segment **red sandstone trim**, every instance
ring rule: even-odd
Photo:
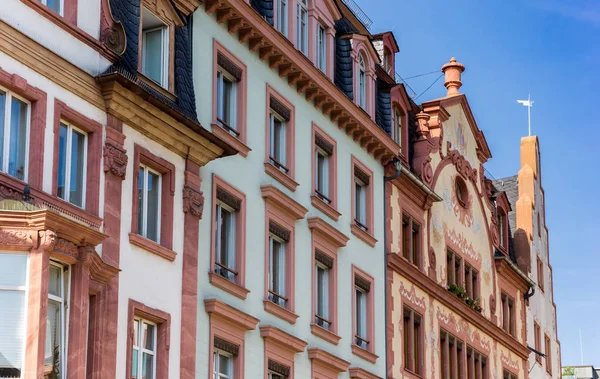
[[[376,363],[377,359],[378,359],[378,355],[375,354],[356,345],[352,345],[352,353],[357,356],[371,363]]]
[[[42,189],[43,181],[43,176],[44,138],[39,137],[45,135],[47,103],[47,93],[41,90],[28,84],[26,79],[16,74],[10,74],[0,68],[0,85],[12,91],[16,94],[26,99],[30,104],[29,152],[28,163],[28,177],[24,179],[32,189]]]
[[[274,303],[267,299],[263,300],[263,302],[265,311],[274,315],[284,320],[291,324],[295,324],[295,323],[299,316],[293,312]],[[289,295],[290,303],[294,298],[293,293]]]
[[[311,333],[316,336],[319,337],[324,340],[331,343],[331,344],[338,345],[339,341],[342,338],[339,335],[316,324],[312,323],[311,324]]]
[[[69,107],[62,101],[55,99],[54,106],[54,168],[52,178],[52,194],[57,197],[58,185],[58,166],[59,158],[60,128],[61,120],[69,123],[81,130],[87,133],[87,140],[86,189],[85,210],[98,216],[100,191],[100,166],[102,154],[102,125]]]
[[[345,372],[350,365],[350,363],[320,348],[308,348],[308,357],[312,362],[312,378],[337,379],[340,373]]]
[[[133,245],[145,250],[149,252],[165,259],[172,262],[176,259],[177,253],[157,243],[137,234],[133,233],[129,233],[129,242]]]
[[[260,326],[260,331],[261,335],[264,339],[264,369],[266,374],[268,371],[268,362],[271,360],[284,365],[290,369],[290,374],[289,379],[294,379],[294,360],[295,354],[304,351],[307,344],[306,342],[275,327],[268,325]]]
[[[350,378],[353,379],[382,379],[382,378],[365,370],[361,368],[355,367],[349,369]]]
[[[135,143],[134,148],[134,160],[133,165],[134,169],[133,180],[132,205],[132,218],[131,233],[138,233],[138,184],[139,177],[138,172],[140,164],[146,165],[160,173],[162,175],[161,202],[160,245],[170,250],[172,248],[173,236],[173,214],[175,187],[175,168],[173,164],[151,153],[146,149]]]
[[[218,299],[208,299],[204,301],[206,312],[213,317],[219,317],[224,319],[236,326],[237,328],[241,328],[247,330],[254,330],[260,320],[233,307]]]
[[[167,378],[169,375],[169,352],[171,340],[170,339],[170,328],[171,318],[170,314],[160,310],[149,307],[130,298],[128,304],[127,333],[127,344],[125,378],[129,378],[132,371],[132,351],[134,335],[134,318],[139,317],[157,324],[156,361],[156,378]]]
[[[315,207],[315,208],[319,210],[334,221],[338,221],[340,216],[342,214],[330,205],[325,202],[318,197],[314,195],[311,195],[311,205]]]

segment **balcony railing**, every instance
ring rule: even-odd
[[[364,26],[367,30],[369,30],[373,22],[372,21],[367,15],[358,5],[354,0],[342,0],[343,3],[352,11],[355,16]]]

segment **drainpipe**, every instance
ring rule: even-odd
[[[398,159],[394,157],[393,163],[396,170],[394,174],[388,177],[384,177],[383,195],[384,199],[384,208],[383,212],[384,222],[384,265],[384,294],[385,308],[384,306],[385,314],[385,339],[386,343],[385,350],[385,363],[384,367],[385,371],[385,378],[389,377],[388,369],[389,351],[387,347],[388,339],[388,306],[389,308],[388,299],[388,271],[387,267],[388,263],[387,238],[387,204],[389,200],[386,195],[386,184],[391,181],[399,177],[403,171],[403,167]]]

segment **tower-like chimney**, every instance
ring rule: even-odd
[[[462,86],[461,77],[462,72],[465,70],[465,66],[459,62],[456,61],[456,58],[452,57],[449,62],[442,66],[441,70],[445,75],[445,80],[444,85],[447,89],[447,93],[446,97],[457,95],[459,94],[458,89]]]

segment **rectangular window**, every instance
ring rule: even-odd
[[[288,0],[277,0],[277,30],[285,36],[288,37]]]
[[[469,346],[467,346],[467,366],[466,364],[467,375],[466,379],[488,379],[488,368],[487,364],[488,360],[486,356]]]
[[[330,299],[331,285],[336,285],[330,281],[333,259],[319,251],[315,251],[315,303],[315,323],[324,328],[330,330],[332,323],[330,312]]]
[[[440,336],[441,363],[442,377],[445,379],[462,379],[465,371],[465,357],[463,353],[464,342],[445,331],[441,331]]]
[[[7,91],[0,89],[0,121],[4,127],[0,131],[0,169],[11,176],[21,180],[26,180],[27,176],[28,146],[30,123],[30,104],[24,100]]]
[[[504,370],[503,373],[503,379],[518,379],[518,377],[517,375],[506,370]]]
[[[58,14],[62,16],[63,14],[64,0],[39,0],[40,2]]]
[[[402,122],[403,115],[402,111],[398,105],[395,105],[393,108],[392,123],[391,136],[394,141],[399,145],[401,145]]]
[[[403,323],[404,343],[403,347],[404,359],[404,368],[409,371],[418,375],[423,375],[423,339],[422,316],[411,309],[407,307],[404,307],[403,314]]]
[[[163,87],[168,89],[168,76],[169,70],[168,66],[169,60],[169,27],[163,23],[160,19],[145,8],[142,10],[142,73],[147,77]]]
[[[215,350],[214,355],[213,372],[214,370],[214,379],[230,379],[234,378],[234,358],[232,354],[219,350]]]
[[[60,379],[66,378],[65,366],[66,358],[66,330],[68,314],[67,309],[69,282],[68,268],[56,262],[51,261],[49,267],[48,292],[48,299],[45,354],[44,361],[45,371],[54,373],[54,377]]]
[[[541,329],[539,325],[535,322],[534,323],[534,336],[535,348],[538,352],[542,352],[541,337]],[[536,360],[541,367],[542,364],[542,356],[536,353]]]
[[[134,320],[132,355],[132,360],[131,369],[132,367],[131,379],[152,379],[156,378],[157,325],[150,321],[137,317]]]
[[[402,255],[408,262],[420,268],[421,256],[421,245],[420,241],[421,237],[421,226],[408,215],[403,215],[402,232]]]
[[[370,179],[368,175],[358,168],[355,167],[354,174],[354,221],[357,226],[368,232],[367,207],[367,201],[368,187],[370,183]]]
[[[298,0],[297,9],[297,47],[304,55],[308,56],[308,7],[307,0]]]
[[[270,143],[269,150],[270,162],[282,172],[287,174],[290,170],[287,166],[287,121],[286,117],[272,108],[271,109],[269,117],[270,127]],[[271,99],[271,105],[274,105],[274,99]]]
[[[369,350],[369,337],[368,326],[370,321],[368,311],[368,298],[370,290],[370,283],[359,276],[355,275],[355,344],[364,349]]]
[[[543,290],[544,292],[544,265],[540,258],[538,256],[537,259],[537,270],[538,286],[542,292]]]
[[[358,82],[357,89],[358,93],[357,100],[360,107],[366,110],[366,68],[365,61],[362,55],[359,55],[358,60]]]
[[[238,93],[238,83],[242,77],[242,71],[220,54],[217,57],[219,65],[217,71],[216,85],[217,95],[217,123],[228,131],[233,136],[238,137],[240,134],[237,123],[238,105],[237,106]]]
[[[516,322],[515,315],[516,311],[515,309],[514,300],[506,294],[502,292],[501,298],[503,319],[502,320],[502,326],[505,331],[510,334],[514,337],[516,337]]]
[[[544,351],[546,355],[546,370],[548,374],[552,375],[552,353],[551,342],[550,338],[546,335],[545,336],[545,351]]]
[[[447,248],[447,282],[448,286],[453,285],[462,286],[464,277],[462,274],[462,258],[451,249]]]
[[[269,238],[269,300],[283,308],[287,308],[288,299],[286,285],[287,278],[286,261],[286,249],[290,236],[288,231],[284,230],[277,224],[271,222],[269,228],[270,229]]]
[[[464,277],[465,289],[466,293],[469,298],[474,300],[479,298],[479,288],[478,273],[472,266],[465,262],[464,265]]]
[[[287,379],[290,374],[290,367],[284,365],[270,359],[268,361],[268,368],[267,379]]]
[[[0,325],[0,366],[0,378],[21,378],[23,371],[23,353],[25,349],[26,318],[28,259],[27,254],[0,253],[0,300],[1,308],[0,317],[2,321]]]
[[[58,175],[58,186],[57,195],[61,198],[71,203],[80,207],[84,207],[85,201],[85,196],[87,157],[87,134],[66,123],[61,122],[59,134]]]
[[[331,178],[330,169],[331,155],[333,152],[333,146],[325,142],[326,143],[320,143],[316,140],[315,159],[315,195],[328,204],[332,203],[330,191],[330,186]]]
[[[321,24],[317,24],[317,43],[316,62],[317,66],[322,72],[326,72],[326,61],[327,63],[326,54],[326,30]]]
[[[506,240],[505,231],[505,225],[506,219],[504,211],[498,208],[497,213],[497,224],[499,241],[500,247],[505,248],[506,248],[506,243],[505,238]]]
[[[219,199],[219,191],[217,194],[217,201],[215,214],[216,216],[215,255],[215,264],[214,271],[221,276],[235,283],[238,273],[236,270],[237,265],[236,258],[237,253],[236,246],[236,228],[239,206],[235,208],[231,206],[231,202],[227,202]],[[223,193],[222,198],[227,197]],[[237,201],[233,204],[240,204]]]
[[[138,184],[138,234],[155,242],[159,243],[160,234],[161,206],[161,185],[162,175],[155,171],[144,165],[140,165],[139,169]]]

